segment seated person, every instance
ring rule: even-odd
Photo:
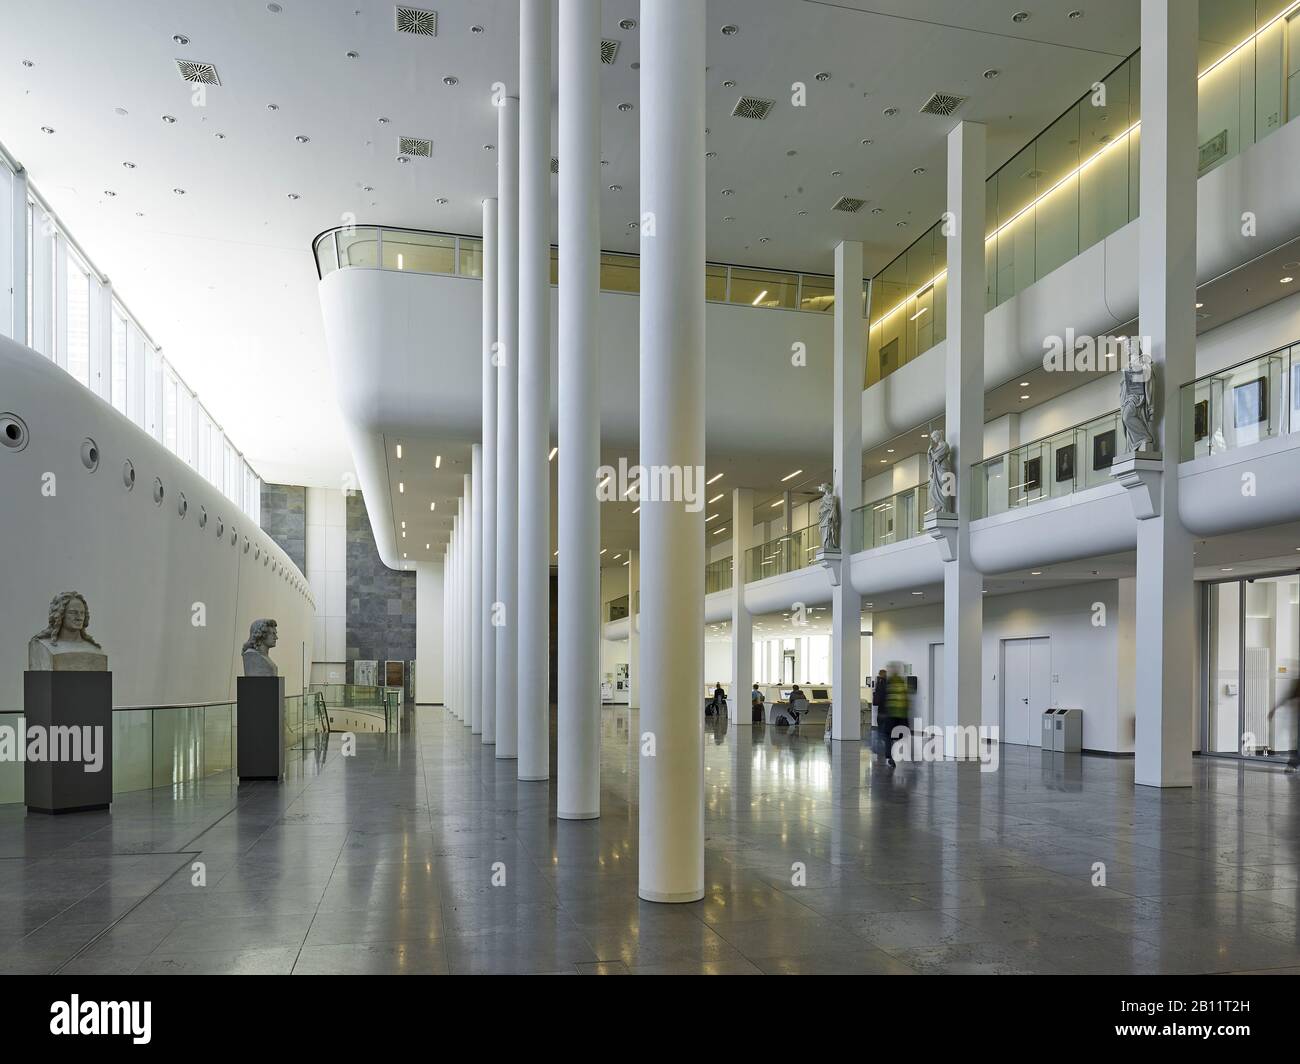
[[[725,692],[720,682],[718,682],[715,688],[709,710],[708,711],[710,715],[719,714],[725,710],[727,702]]]
[[[751,693],[752,721],[759,722],[763,720],[763,710],[765,699],[763,692],[761,691],[758,683],[754,683]]]

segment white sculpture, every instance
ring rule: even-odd
[[[107,671],[107,656],[100,645],[88,633],[89,611],[85,598],[73,590],[56,595],[49,606],[48,626],[29,641],[28,669],[32,671]]]
[[[278,631],[277,622],[272,619],[258,619],[250,627],[250,634],[242,649],[242,654],[245,676],[278,676],[278,667],[269,656],[269,650],[278,644]]]
[[[955,512],[951,492],[944,490],[955,484],[954,457],[951,448],[939,430],[935,429],[930,433],[931,443],[927,452],[930,469],[930,475],[928,491],[931,508],[936,516],[953,516]]]
[[[819,487],[822,493],[819,503],[819,525],[823,552],[836,552],[840,551],[841,535],[841,523],[838,497],[834,493],[831,485],[824,483]]]
[[[1133,453],[1158,450],[1153,401],[1153,388],[1155,369],[1151,359],[1133,339],[1128,339],[1120,376],[1120,420],[1125,432],[1128,452]]]

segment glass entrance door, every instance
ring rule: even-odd
[[[1247,758],[1288,758],[1300,747],[1300,625],[1300,573],[1209,584],[1206,589],[1206,688],[1204,704],[1202,748],[1206,753]]]

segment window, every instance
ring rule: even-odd
[[[111,378],[111,402],[118,411],[128,415],[127,322],[115,307],[112,312],[110,346]]]
[[[68,247],[64,256],[65,291],[59,294],[64,298],[65,338],[64,365],[68,372],[84,385],[90,386],[90,288],[92,279],[87,268],[75,251]]]

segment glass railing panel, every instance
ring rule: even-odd
[[[928,497],[928,482],[889,496],[870,501],[855,511],[852,546],[854,550],[868,550],[907,540],[921,534]]]
[[[341,230],[335,234],[338,248],[338,260],[340,267],[374,268],[378,266],[378,230],[373,228],[354,228]]]
[[[1248,445],[1292,431],[1300,422],[1300,362],[1297,358],[1300,348],[1292,347],[1270,353],[1196,380],[1182,389],[1183,436],[1180,457],[1184,461],[1215,454]]]
[[[798,274],[732,267],[729,294],[729,302],[765,308],[793,309],[797,306]]]
[[[799,301],[799,309],[811,312],[833,312],[835,300],[833,277],[805,274],[802,278]]]
[[[323,278],[338,269],[337,245],[336,241],[337,233],[331,233],[318,241],[315,248],[319,275]]]
[[[601,255],[600,272],[600,287],[602,291],[631,293],[635,294],[639,292],[639,260],[634,256],[604,253]]]
[[[234,720],[235,708],[232,703],[203,706],[203,774],[207,776],[233,770],[235,758],[234,749]]]
[[[404,231],[384,230],[382,244],[383,268],[391,270],[406,271],[430,274],[453,274],[456,269],[456,241],[454,237],[439,234]]]
[[[483,260],[482,239],[467,237],[459,237],[459,259],[457,272],[462,276],[477,278],[483,278]]]
[[[733,560],[730,556],[707,563],[705,571],[705,594],[729,590],[733,585]]]
[[[23,802],[24,793],[24,762],[14,759],[0,760],[0,805]],[[3,711],[0,715],[0,727],[13,728],[16,736],[24,736],[26,730],[25,717],[22,713]]]
[[[730,275],[729,268],[725,266],[706,264],[706,301],[715,302],[727,302]]]
[[[820,527],[813,525],[782,536],[750,549],[746,556],[746,581],[755,581],[800,570],[814,564],[816,552],[821,548]]]
[[[113,733],[113,788],[115,793],[147,789],[153,787],[154,767],[152,711],[144,709],[115,710],[112,715]]]
[[[149,715],[153,730],[152,747],[152,786],[164,786],[191,781],[201,776],[202,764],[203,722],[201,708],[186,707],[153,710]]]
[[[627,595],[611,600],[608,604],[608,608],[607,621],[615,621],[623,619],[628,616],[629,608],[629,600]]]

